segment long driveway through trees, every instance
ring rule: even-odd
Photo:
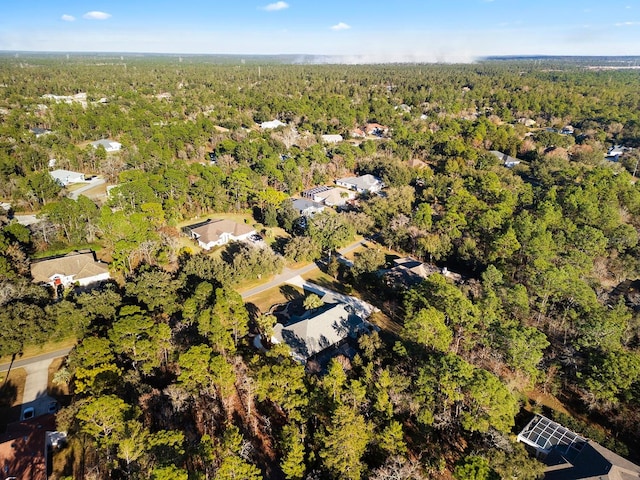
[[[315,262],[297,269],[285,268],[282,273],[276,276],[270,281],[261,285],[241,293],[242,298],[245,299],[286,283],[290,280],[298,276],[302,276],[319,268]],[[366,240],[361,240],[354,242],[343,248],[337,251],[342,255],[344,255],[349,253],[357,248],[366,244]]]

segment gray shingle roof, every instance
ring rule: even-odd
[[[340,303],[326,305],[313,314],[307,312],[308,317],[304,316],[297,321],[286,326],[276,324],[273,337],[277,342],[289,344],[295,358],[304,362],[310,357],[338,343],[349,336],[355,336],[366,327],[366,323],[358,316],[352,313],[347,305]]]

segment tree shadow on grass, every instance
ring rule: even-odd
[[[0,386],[0,433],[3,433],[6,429],[7,424],[20,420],[21,405],[11,406],[17,401],[18,387],[9,380]]]
[[[289,240],[289,239],[283,236],[276,236],[272,241],[270,245],[273,250],[277,253],[284,255],[284,249]]]
[[[293,301],[305,296],[298,290],[290,285],[283,285],[279,287],[280,293],[284,296],[287,301]]]

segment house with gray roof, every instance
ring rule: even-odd
[[[380,191],[384,186],[382,180],[370,174],[366,174],[358,177],[346,177],[335,180],[337,185],[351,190],[354,190],[359,193],[374,193]]]
[[[53,287],[61,286],[66,287],[76,284],[80,286],[85,286],[106,281],[110,276],[107,264],[101,262],[96,259],[94,251],[72,252],[64,256],[47,258],[40,260],[34,260],[31,265],[31,274],[34,283],[43,284],[47,284]]]
[[[560,424],[540,415],[536,415],[517,436],[517,440],[523,443],[530,452],[547,465],[544,480],[640,480],[640,467],[618,455],[599,444],[575,433]]]
[[[512,168],[522,162],[521,161],[502,152],[494,150],[490,151],[491,155],[492,154],[502,162],[504,166],[508,168]]]
[[[73,183],[81,183],[85,182],[85,177],[83,173],[76,172],[62,169],[58,169],[49,172],[50,176],[61,186],[66,186]]]
[[[120,150],[122,146],[120,143],[113,140],[107,139],[100,139],[102,140],[95,141],[91,143],[92,147],[95,149],[102,145],[107,153],[111,153],[116,152]]]
[[[302,316],[293,319],[286,325],[279,323],[275,325],[271,340],[272,344],[285,343],[290,347],[292,356],[301,363],[306,363],[313,357],[327,349],[338,346],[350,338],[357,338],[360,334],[370,332],[371,325],[353,312],[353,307],[344,303],[325,304],[325,305],[317,309],[307,311]]]
[[[292,205],[295,210],[302,216],[309,217],[321,212],[326,208],[323,204],[306,199],[302,198],[297,198],[292,200]]]

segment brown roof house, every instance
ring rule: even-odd
[[[232,241],[239,241],[248,240],[251,236],[256,234],[255,229],[251,226],[226,219],[220,219],[218,220],[208,220],[205,222],[185,227],[184,230],[190,237],[197,241],[201,248],[208,250],[216,246],[220,246]]]
[[[376,123],[369,123],[364,126],[364,131],[367,135],[371,135],[381,137],[389,133],[389,127]]]
[[[66,287],[76,284],[84,286],[108,280],[110,276],[107,264],[101,262],[96,259],[94,252],[91,251],[87,252],[72,252],[64,256],[49,258],[33,262],[31,265],[31,273],[34,283],[47,284],[53,287],[63,286]]]
[[[29,480],[44,480],[48,479],[47,470],[47,456],[49,452],[46,447],[47,431],[54,430],[55,424],[55,419],[53,415],[47,415],[39,418],[8,425],[6,432],[0,436],[0,478],[4,479]]]
[[[547,465],[544,480],[640,480],[640,467],[600,445],[577,434],[557,423],[541,415],[536,415],[519,434],[517,439],[524,444],[530,452]]]

